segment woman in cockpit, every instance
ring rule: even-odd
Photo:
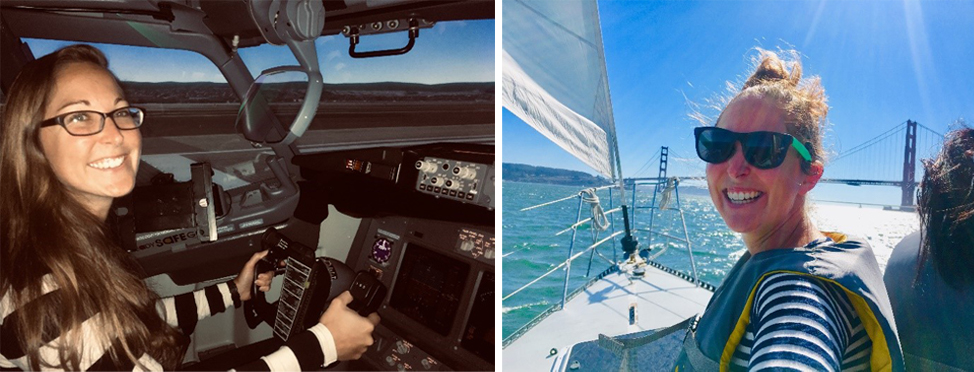
[[[0,268],[0,308],[2,341],[0,367],[28,369],[101,370],[173,370],[179,366],[185,353],[185,339],[198,320],[249,300],[252,284],[267,292],[271,277],[267,272],[254,279],[254,265],[266,252],[256,253],[233,280],[180,296],[161,299],[142,282],[141,268],[119,245],[106,222],[113,199],[130,193],[134,186],[141,153],[140,128],[146,112],[128,103],[103,54],[93,47],[76,44],[26,64],[11,87],[2,118],[2,154],[0,160]],[[371,333],[379,318],[375,313],[365,319],[345,306],[351,299],[347,292],[334,301],[315,326],[291,339],[286,346],[245,368],[280,370],[314,369],[331,362],[358,358],[372,342]]]
[[[695,128],[696,151],[706,163],[708,188],[716,208],[730,229],[741,234],[747,249],[717,290],[692,332],[688,334],[677,370],[759,370],[770,369],[832,371],[855,369],[903,371],[903,362],[888,299],[875,256],[867,243],[838,232],[819,231],[806,212],[806,198],[824,173],[822,131],[828,109],[823,88],[817,78],[803,79],[797,52],[787,52],[794,60],[786,62],[774,52],[759,49],[754,72],[727,104],[714,125]]]

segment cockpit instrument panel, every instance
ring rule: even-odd
[[[375,343],[353,368],[371,369],[430,370],[494,370],[494,354],[494,238],[492,226],[403,217],[384,217],[363,221],[354,244],[361,247],[356,257],[349,257],[348,263],[355,270],[368,270],[389,288],[389,294],[378,310],[382,320],[374,333]]]
[[[411,244],[407,249],[401,262],[396,280],[396,285],[389,302],[389,306],[426,327],[444,336],[448,334],[455,318],[470,269],[470,264],[443,255],[416,244]]]
[[[298,183],[302,197],[294,216],[314,224],[327,218],[328,204],[344,214],[363,219],[346,263],[354,270],[370,272],[390,290],[378,310],[382,320],[374,332],[375,342],[359,361],[351,363],[349,369],[448,370],[494,370],[494,310],[493,306],[495,246],[494,225],[494,146],[463,143],[436,143],[402,148],[390,147],[338,151],[296,156],[292,162],[300,167],[303,180]]]
[[[404,183],[413,180],[410,187],[421,193],[441,198],[479,206],[494,210],[494,186],[495,178],[492,146],[485,147],[470,145],[440,144],[442,145],[428,145],[404,149],[403,158],[403,168],[400,172],[400,182]],[[408,167],[410,161],[412,166]]]
[[[494,299],[495,289],[494,273],[485,272],[480,282],[473,300],[472,310],[463,330],[461,346],[486,360],[494,360]]]
[[[420,192],[444,198],[453,199],[494,209],[493,187],[494,169],[493,165],[428,156],[414,162],[414,168],[420,172],[413,187]]]
[[[456,250],[463,255],[486,262],[492,263],[495,256],[495,239],[493,234],[483,232],[468,228],[461,228],[458,233]]]
[[[391,147],[327,152],[295,156],[293,163],[301,168],[301,175],[307,182],[302,191],[310,191],[325,203],[332,204],[341,211],[359,217],[393,215],[492,225],[496,198],[494,194],[495,174],[493,146],[476,144],[437,143],[425,145],[399,148]],[[317,205],[313,210],[324,210]]]

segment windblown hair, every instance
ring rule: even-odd
[[[938,156],[934,159],[924,159],[923,164],[925,173],[922,179],[918,196],[918,209],[921,223],[922,239],[919,255],[920,269],[931,261],[937,272],[950,287],[957,289],[974,288],[974,272],[970,269],[974,261],[974,129],[964,128],[949,132]]]
[[[739,98],[753,96],[769,97],[775,100],[781,109],[786,112],[786,128],[790,134],[806,145],[814,161],[825,162],[825,153],[823,145],[823,133],[827,123],[826,118],[829,108],[826,95],[819,77],[814,76],[803,79],[802,68],[798,51],[792,50],[775,52],[757,48],[758,55],[752,58],[754,72],[748,77],[739,90],[732,87],[734,94],[731,98],[725,100],[727,104]],[[810,173],[810,163],[803,160],[801,166],[806,175]],[[784,60],[779,53],[785,56]]]
[[[86,45],[77,45],[64,48],[27,64],[19,74],[10,90],[2,118],[0,163],[0,296],[10,296],[12,308],[18,309],[43,295],[42,287],[54,284],[60,291],[61,303],[34,301],[27,311],[19,311],[9,316],[17,318],[20,347],[26,352],[32,371],[41,369],[39,350],[45,343],[42,339],[51,332],[59,332],[62,338],[58,348],[59,364],[43,366],[51,368],[78,370],[85,346],[81,324],[95,313],[103,321],[95,336],[102,345],[116,345],[109,348],[109,355],[117,365],[125,358],[136,364],[143,353],[148,353],[170,371],[179,365],[184,347],[180,333],[162,320],[156,309],[158,296],[143,283],[141,268],[118,244],[104,221],[95,216],[70,194],[56,176],[40,145],[39,125],[56,86],[57,76],[71,63],[91,63],[107,70],[107,59],[98,49]],[[48,273],[51,279],[46,284],[41,278]]]

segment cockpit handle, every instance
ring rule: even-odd
[[[407,53],[412,49],[415,44],[415,39],[418,38],[419,32],[419,22],[415,19],[410,19],[409,24],[408,35],[409,39],[407,44],[403,48],[361,52],[356,51],[356,46],[359,42],[361,36],[358,28],[354,27],[350,28],[348,37],[350,42],[349,51],[349,55],[354,58],[367,58],[387,56],[400,55]]]

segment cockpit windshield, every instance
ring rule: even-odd
[[[347,38],[339,34],[318,37],[315,42],[324,85],[317,114],[307,132],[295,142],[302,153],[358,148],[378,145],[413,145],[449,138],[479,142],[492,141],[494,89],[494,19],[439,22],[423,31],[414,49],[405,55],[359,59],[349,57]],[[139,174],[139,184],[148,184],[161,173],[173,174],[178,181],[190,179],[189,163],[209,161],[214,169],[214,181],[230,190],[274,177],[264,160],[274,152],[268,147],[256,146],[240,136],[233,125],[242,103],[218,68],[202,54],[184,50],[98,43],[90,43],[106,53],[112,70],[120,80],[130,103],[146,108],[147,120],[141,131],[144,138],[142,170]],[[287,46],[261,44],[236,50],[239,57],[255,77],[266,69],[299,64]],[[405,43],[403,33],[373,35],[364,38],[360,47],[379,50],[393,48]],[[36,58],[76,42],[59,40],[23,38]],[[278,116],[300,103],[303,93],[276,96],[270,103]]]

